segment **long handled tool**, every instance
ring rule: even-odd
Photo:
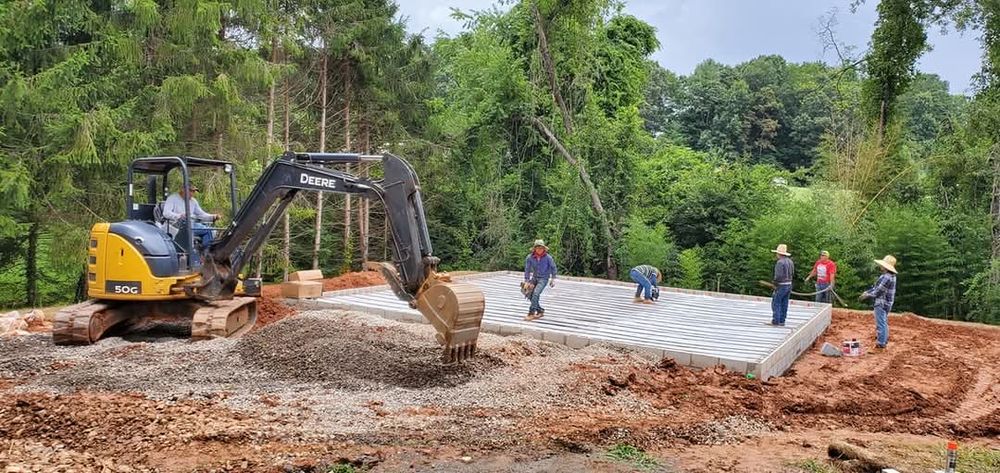
[[[836,299],[842,306],[846,307],[847,305],[834,290],[832,286],[830,286],[825,289],[809,293],[804,293],[792,291],[791,294],[798,296],[808,297],[817,295],[828,291],[831,292]],[[757,280],[758,284],[773,290],[775,289],[775,285],[770,282],[762,280]]]

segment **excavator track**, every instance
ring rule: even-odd
[[[62,309],[55,316],[53,328],[53,342],[58,345],[88,345],[96,342],[109,330],[117,325],[128,324],[129,329],[137,329],[152,323],[178,323],[191,325],[191,339],[196,340],[239,337],[254,327],[257,315],[257,299],[252,297],[237,297],[230,300],[204,302],[187,300],[181,301],[152,301],[148,302],[91,300]]]
[[[236,297],[230,300],[213,301],[205,303],[193,314],[191,339],[198,340],[217,338],[231,338],[241,336],[253,327],[257,318],[257,299],[252,297]]]
[[[58,345],[85,345],[93,343],[99,339],[107,330],[129,318],[128,310],[122,308],[120,304],[109,301],[88,300],[82,303],[66,307],[56,313],[53,326],[53,342]]]

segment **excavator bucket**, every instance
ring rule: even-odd
[[[447,363],[460,362],[472,356],[475,352],[485,305],[483,293],[478,287],[470,284],[454,283],[436,280],[425,286],[425,290],[418,294],[416,301],[417,308],[425,318],[429,320],[438,332],[436,338],[444,347],[443,361]]]
[[[419,311],[432,325],[437,332],[436,339],[444,348],[442,359],[446,363],[461,362],[471,357],[475,352],[485,306],[485,299],[483,293],[477,286],[463,283],[454,283],[448,275],[431,271],[415,296],[411,296],[405,289],[394,266],[390,263],[379,263],[378,267],[397,296]]]

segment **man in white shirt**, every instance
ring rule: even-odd
[[[209,247],[212,242],[213,236],[210,228],[196,220],[209,221],[214,221],[218,219],[219,215],[205,212],[200,206],[193,194],[198,191],[198,186],[191,184],[189,192],[183,189],[168,196],[162,207],[162,214],[164,218],[174,223],[178,223],[184,219],[185,215],[185,208],[184,199],[188,199],[190,207],[191,215],[194,221],[192,226],[193,236],[201,238],[203,248]]]

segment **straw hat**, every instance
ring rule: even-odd
[[[826,250],[822,250],[820,253],[821,256],[825,256],[829,257],[830,256],[828,251]]]
[[[897,274],[897,269],[896,271],[895,265],[897,261],[896,258],[891,255],[887,255],[881,260],[874,260],[874,262],[894,274]]]
[[[787,250],[787,245],[785,244],[779,244],[775,250],[771,250],[771,252],[779,254],[785,256],[791,256],[791,255]]]
[[[545,244],[544,240],[542,239],[538,239],[534,241],[533,248],[542,247],[546,249],[547,251],[548,247]]]

